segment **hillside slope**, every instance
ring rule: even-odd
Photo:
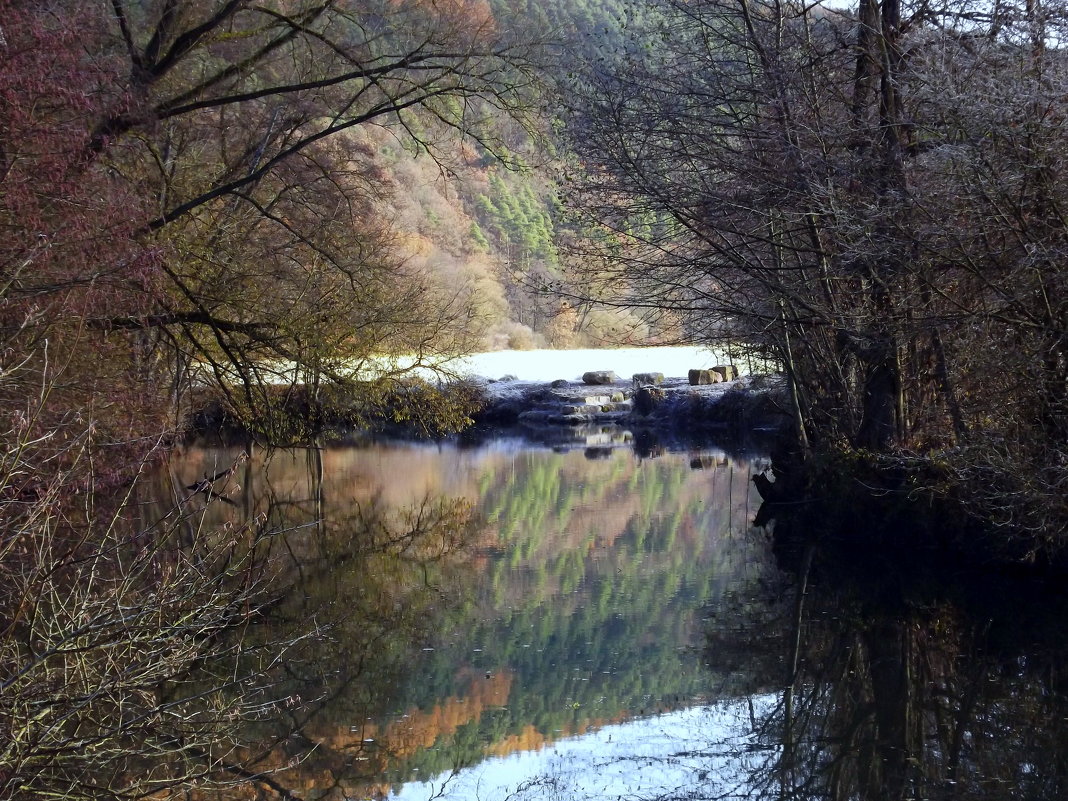
[[[541,4],[525,0],[495,0],[491,6],[498,25],[525,31],[545,45],[542,108],[536,111],[541,134],[535,137],[489,107],[500,140],[514,157],[512,164],[502,164],[476,141],[464,142],[445,164],[416,148],[406,147],[387,129],[363,131],[353,137],[350,145],[369,155],[384,191],[384,213],[390,218],[409,263],[441,285],[476,300],[478,330],[485,350],[584,347],[655,341],[655,333],[624,310],[611,311],[573,302],[547,291],[560,278],[567,242],[581,235],[558,199],[559,179],[570,157],[553,138],[556,81],[570,59],[597,60],[620,50],[628,12],[620,0],[550,0]]]

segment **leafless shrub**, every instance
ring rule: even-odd
[[[85,484],[93,478],[96,454],[91,427],[33,437],[23,414],[9,414],[0,462],[0,798],[126,799],[237,780],[240,774],[239,727],[271,713],[277,702],[266,692],[272,680],[268,670],[292,642],[253,647],[231,633],[252,624],[266,599],[267,576],[253,546],[262,533],[256,523],[214,529],[203,525],[203,512],[181,497],[161,520],[139,525],[132,511],[139,487],[137,474],[117,500],[98,497]],[[58,452],[50,440],[66,442]]]

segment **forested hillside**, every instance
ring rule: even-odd
[[[506,114],[491,114],[491,123],[516,150],[503,162],[476,145],[466,148],[446,169],[418,148],[402,148],[388,137],[372,137],[373,161],[390,190],[390,205],[409,257],[452,284],[469,287],[475,298],[482,332],[478,347],[488,350],[508,348],[600,346],[625,342],[656,343],[659,332],[624,308],[608,310],[589,302],[563,298],[544,290],[559,286],[562,275],[562,250],[581,235],[559,200],[560,179],[570,158],[567,144],[555,134],[559,102],[552,79],[584,64],[616,58],[627,46],[624,31],[629,19],[641,10],[621,0],[556,0],[540,3],[523,0],[494,0],[490,5],[497,24],[514,27],[519,36],[541,43],[545,82],[539,98],[535,131],[518,130]]]

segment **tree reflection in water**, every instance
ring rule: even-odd
[[[855,549],[856,538],[823,535],[818,543],[785,524],[775,534],[779,562],[795,579],[792,587],[767,606],[749,610],[745,629],[725,630],[721,616],[711,617],[706,655],[713,671],[745,669],[750,691],[758,691],[780,676],[778,702],[757,724],[766,757],[750,779],[754,796],[783,799],[1060,799],[1068,796],[1068,735],[1066,605],[1063,592],[1054,581],[982,567],[967,569],[924,551],[902,553],[877,547]]]
[[[581,453],[506,446],[475,449],[375,446],[355,450],[283,451],[242,461],[227,486],[221,481],[206,512],[211,527],[248,519],[261,520],[263,531],[280,531],[259,541],[282,592],[266,623],[250,633],[266,644],[303,631],[310,622],[319,640],[274,666],[286,708],[284,725],[248,731],[266,744],[249,755],[250,773],[270,771],[250,782],[248,790],[273,799],[287,792],[306,800],[374,795],[489,758],[553,748],[561,740],[700,703],[707,685],[693,643],[695,611],[702,601],[757,580],[767,562],[767,543],[747,535],[750,465],[710,451],[641,459],[628,451],[590,462]],[[193,449],[174,463],[171,485],[183,489],[243,458],[239,450]],[[476,499],[494,523],[489,532],[466,502],[441,498]]]
[[[200,493],[206,506],[201,524],[218,528],[253,519],[265,534],[257,544],[271,577],[273,599],[257,626],[234,634],[242,639],[245,651],[268,666],[273,676],[272,698],[285,698],[281,711],[248,728],[244,738],[250,743],[235,769],[248,781],[241,787],[198,797],[234,799],[247,797],[318,798],[362,797],[389,791],[377,785],[386,766],[410,747],[408,733],[387,731],[371,723],[393,704],[401,677],[407,676],[447,607],[461,601],[464,573],[458,557],[477,547],[484,527],[468,501],[427,494],[414,504],[396,506],[376,492],[336,486],[324,478],[323,451],[312,448],[265,455],[206,451],[201,454],[217,461],[232,458],[241,463],[230,480],[216,484],[212,495]],[[173,463],[168,495],[196,483],[200,475],[216,475],[217,464],[202,464],[188,458]],[[272,652],[272,643],[289,643],[283,659]]]
[[[753,583],[725,584],[725,596],[706,607],[708,694],[742,715],[734,740],[684,753],[666,743],[663,755],[649,757],[634,769],[648,773],[651,758],[673,763],[692,758],[696,768],[671,799],[730,798],[823,799],[1053,799],[1068,796],[1065,763],[1065,605],[1062,592],[1040,580],[960,565],[939,554],[867,537],[863,548],[842,547],[850,538],[818,528],[777,519],[771,535],[782,576],[753,568]],[[412,688],[398,686],[422,664],[447,657],[423,652],[468,603],[469,580],[502,541],[483,542],[483,521],[453,488],[396,472],[398,463],[414,474],[418,461],[387,462],[387,454],[364,455],[352,464],[381,459],[373,469],[408,486],[396,495],[343,464],[341,454],[310,450],[275,454],[269,471],[258,456],[241,464],[231,486],[215,488],[230,501],[213,500],[206,508],[207,525],[258,519],[267,535],[260,542],[278,594],[264,623],[244,635],[263,644],[260,656],[274,669],[277,696],[289,699],[282,717],[249,732],[249,740],[264,744],[247,752],[243,767],[252,779],[239,797],[328,799],[389,793],[382,775],[411,778],[395,766],[432,745],[482,735],[475,723],[498,720],[490,711],[519,703],[508,696],[518,679],[503,669],[460,677],[460,688],[423,705],[411,706]],[[171,483],[183,489],[219,467],[193,461],[176,468]],[[530,782],[525,798],[544,797],[546,789],[590,799],[549,776]],[[271,642],[295,642],[284,661],[272,660]],[[719,767],[731,748],[746,776]],[[634,733],[646,724],[660,731],[656,718],[634,721]],[[602,476],[596,489],[608,492],[617,485]],[[395,716],[402,708],[414,713],[405,721]],[[476,742],[464,754],[486,751]],[[542,519],[531,510],[516,518]],[[696,597],[712,597],[707,586]]]

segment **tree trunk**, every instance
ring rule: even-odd
[[[898,418],[900,383],[900,373],[896,349],[891,338],[887,335],[875,350],[874,358],[869,359],[864,379],[862,405],[862,418],[854,443],[855,447],[878,452],[887,450],[896,443],[899,429]]]

